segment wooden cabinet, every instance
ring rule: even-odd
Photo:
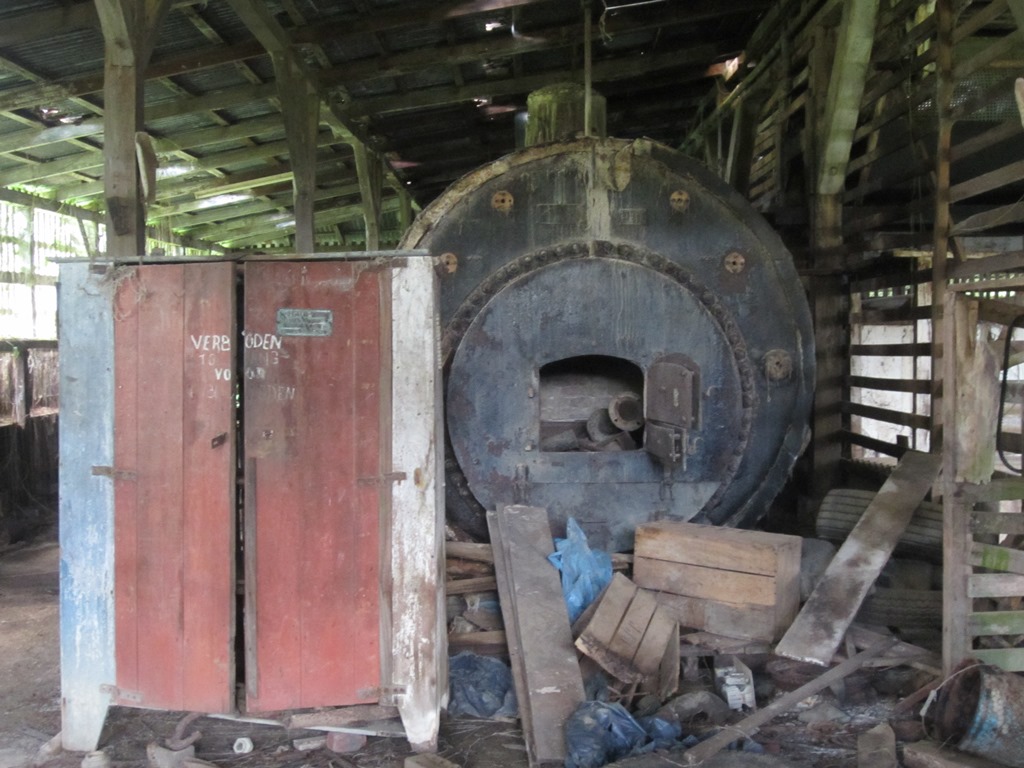
[[[75,619],[62,629],[62,648],[70,663],[64,678],[65,727],[78,747],[97,738],[95,684],[118,704],[203,712],[256,714],[290,709],[372,703],[398,707],[411,742],[427,749],[435,742],[444,666],[442,473],[438,458],[440,373],[438,368],[434,273],[426,258],[390,261],[213,262],[122,267],[102,276],[69,263],[62,272],[61,307],[71,317],[85,317],[90,302],[114,343],[108,366],[62,347],[62,374],[73,389],[88,381],[97,407],[94,423],[61,433],[72,460],[65,490],[73,494],[76,482],[111,484],[114,493],[96,496],[98,514],[80,526],[71,520],[63,543],[68,569],[61,595]],[[77,555],[99,541],[114,569],[112,590],[88,574]],[[112,430],[112,462],[88,459],[88,431]],[[84,670],[86,655],[105,657],[106,680]]]

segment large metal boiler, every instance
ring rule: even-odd
[[[755,523],[784,482],[805,440],[813,383],[813,335],[807,304],[789,253],[764,220],[735,192],[701,166],[666,147],[647,140],[586,139],[529,148],[481,168],[457,182],[420,215],[402,245],[428,249],[441,263],[442,354],[446,365],[447,517],[474,534],[486,536],[482,509],[515,502],[547,507],[558,535],[573,515],[598,547],[630,549],[636,524],[664,518],[743,526]]]

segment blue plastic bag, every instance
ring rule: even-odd
[[[565,728],[567,753],[565,768],[597,768],[626,756],[639,746],[647,741],[647,733],[621,704],[591,701],[581,704],[567,722]]]
[[[453,716],[461,715],[484,718],[501,717],[514,717],[517,713],[517,704],[510,668],[499,660],[465,651],[449,659],[449,674],[450,696],[448,711]]]
[[[587,543],[586,536],[575,520],[570,517],[567,522],[567,535],[565,539],[555,539],[556,551],[547,558],[560,571],[562,588],[569,615],[570,623],[574,622],[612,580],[612,564],[610,556],[603,551],[591,549]]]
[[[638,721],[621,704],[595,701],[586,701],[578,707],[565,725],[566,753],[565,768],[597,768],[628,756],[646,753],[659,749],[681,748],[687,743],[679,741],[682,729],[679,725],[656,717],[643,718]]]

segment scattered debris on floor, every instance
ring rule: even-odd
[[[40,746],[34,765],[55,768],[281,768],[485,768],[565,765],[569,768],[653,768],[667,760],[678,766],[808,768],[921,768],[1024,766],[1024,679],[987,664],[971,663],[944,678],[935,629],[922,644],[913,643],[919,612],[868,606],[873,595],[932,593],[941,564],[889,558],[937,470],[934,460],[910,452],[875,498],[862,500],[861,518],[838,546],[787,535],[666,521],[638,526],[634,555],[591,550],[579,526],[571,525],[566,539],[553,539],[545,509],[511,504],[489,515],[491,543],[448,541],[446,557],[450,685],[439,755],[411,755],[400,739],[367,739],[364,726],[395,719],[395,707],[372,705],[282,713],[277,727],[173,714],[119,710],[109,725],[116,746],[119,716],[149,723],[150,740],[129,753],[123,745],[81,757],[61,753],[56,736]],[[887,616],[883,623],[864,623],[872,615]]]

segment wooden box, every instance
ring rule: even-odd
[[[637,585],[658,592],[658,600],[682,626],[736,638],[773,641],[782,636],[799,610],[801,538],[794,536],[671,521],[663,521],[639,526],[636,531],[634,570],[634,580]]]

